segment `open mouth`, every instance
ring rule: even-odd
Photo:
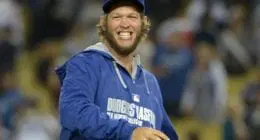
[[[120,39],[124,40],[128,40],[132,38],[131,37],[133,33],[134,32],[128,31],[121,31],[116,33],[118,34],[118,35]]]

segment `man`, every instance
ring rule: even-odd
[[[193,57],[191,49],[190,41],[188,39],[191,33],[189,23],[186,18],[180,16],[176,18],[172,18],[161,24],[158,32],[158,36],[159,42],[153,57],[153,72],[157,78],[161,89],[163,94],[164,106],[168,114],[173,116],[178,119],[182,117],[180,110],[180,103],[182,96],[183,91],[186,83],[187,76],[193,66]]]
[[[60,140],[79,140],[108,139],[116,139],[125,140],[129,139],[136,140],[164,140],[166,139],[177,140],[178,137],[163,107],[163,103],[160,90],[157,81],[153,75],[145,70],[139,63],[138,57],[134,52],[139,42],[146,36],[149,29],[149,24],[148,19],[144,14],[145,5],[143,0],[105,0],[103,6],[104,16],[100,17],[100,22],[98,26],[99,34],[102,38],[102,42],[89,47],[84,51],[73,57],[56,71],[59,76],[61,81],[60,110],[60,116],[62,128]]]
[[[204,140],[209,139],[209,138],[208,134],[215,136],[210,139],[219,139],[220,135],[220,124],[224,119],[227,97],[227,90],[226,86],[227,81],[226,72],[223,65],[222,61],[220,61],[217,50],[217,44],[215,36],[212,34],[204,31],[197,34],[195,38],[195,45],[194,49],[195,55],[194,69],[189,74],[187,81],[187,85],[185,85],[183,96],[181,103],[181,110],[183,114],[188,116],[191,115],[194,119],[190,122],[186,122],[186,124],[192,124],[191,129],[195,128],[195,129],[199,134],[201,139]]]
[[[243,105],[244,109],[245,110],[243,115],[245,123],[249,129],[249,134],[250,140],[255,140],[260,139],[260,133],[259,135],[260,127],[260,104],[260,67],[256,67],[255,71],[253,72],[254,78],[253,80],[247,83],[246,84],[245,88],[242,92]]]
[[[22,19],[23,15],[21,2],[20,4],[19,1],[15,0],[1,0],[0,3],[1,14],[0,19],[0,40],[5,40],[11,43],[11,45],[15,46],[15,47],[19,48],[23,47],[24,43],[24,20]]]

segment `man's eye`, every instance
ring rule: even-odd
[[[137,19],[137,16],[129,16],[129,18],[133,19]]]
[[[113,19],[119,19],[121,17],[119,16],[114,16]]]

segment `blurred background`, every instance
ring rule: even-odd
[[[152,22],[152,27],[148,39],[141,43],[137,51],[141,56],[141,61],[146,68],[157,76],[163,93],[164,103],[167,112],[171,118],[181,140],[260,140],[260,0],[146,0],[147,7],[146,12]],[[0,0],[0,140],[58,140],[60,127],[59,122],[58,102],[59,94],[59,82],[55,74],[54,69],[73,55],[99,40],[96,30],[96,25],[102,13],[102,0]]]

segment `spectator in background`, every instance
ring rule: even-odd
[[[197,35],[197,41],[195,50],[196,54],[196,60],[194,70],[190,73],[188,83],[185,90],[184,94],[183,103],[184,110],[191,110],[187,112],[193,112],[194,114],[199,120],[209,122],[218,122],[222,119],[217,117],[221,114],[223,115],[225,109],[227,98],[227,79],[225,70],[222,63],[219,59],[216,46],[216,41],[214,36],[206,32],[202,32]]]
[[[37,103],[38,108],[41,112],[57,116],[57,105],[58,101],[56,100],[58,96],[59,91],[57,77],[53,75],[54,70],[54,66],[57,64],[58,58],[60,51],[60,46],[59,41],[55,38],[46,38],[46,40],[40,42],[37,47],[37,50],[31,52],[27,52],[20,56],[19,61],[18,67],[19,73],[20,86],[24,93],[34,97],[34,98],[41,99]]]
[[[0,115],[1,124],[2,124],[5,131],[3,132],[5,136],[3,137],[7,137],[9,140],[14,132],[16,127],[17,115],[21,112],[25,110],[24,107],[28,105],[29,101],[26,97],[22,96],[21,92],[17,86],[16,79],[16,66],[15,68],[16,62],[16,52],[17,48],[10,44],[9,42],[3,41],[4,42],[0,42],[0,111],[1,117]]]
[[[187,11],[188,19],[189,17],[190,21],[194,24],[194,29],[196,32],[204,29],[207,28],[206,30],[217,31],[221,28],[217,28],[222,25],[227,24],[228,20],[228,12],[229,12],[226,5],[225,6],[225,2],[221,0],[191,0],[191,1],[188,6]],[[209,21],[204,21],[207,20]]]
[[[179,45],[186,47],[190,47],[192,43],[192,39],[193,33],[195,26],[188,17],[187,12],[187,4],[185,0],[182,2],[180,2],[180,6],[173,17],[171,17],[163,21],[162,22],[159,26],[157,30],[157,36],[156,40],[160,45],[160,43],[172,45]]]
[[[183,4],[181,3],[187,3],[185,2],[190,0],[154,0],[148,0],[150,1],[146,1],[147,7],[148,7],[146,11],[146,12],[151,19],[153,26],[151,27],[150,36],[152,39],[153,40],[157,43],[156,36],[158,27],[159,29],[160,24],[170,17],[171,17],[180,9],[182,9]],[[163,10],[160,8],[157,7],[163,7]]]
[[[223,140],[236,140],[236,129],[235,124],[236,124],[234,120],[236,120],[236,116],[235,118],[236,113],[235,113],[236,111],[232,108],[231,107],[228,111],[228,113],[225,121],[223,127]]]
[[[229,74],[239,74],[247,72],[251,67],[252,63],[252,58],[251,60],[252,55],[250,53],[251,44],[248,43],[248,33],[247,29],[245,25],[246,13],[245,7],[241,4],[237,4],[231,7],[231,9],[230,14],[231,12],[229,27],[221,33],[220,38],[220,49],[222,59]]]
[[[0,3],[0,39],[2,40],[4,34],[4,38],[10,43],[16,47],[20,48],[24,46],[24,25],[22,8],[20,4],[17,0],[1,0]]]
[[[30,112],[28,113],[24,113],[19,119],[16,130],[15,135],[12,136],[15,137],[11,140],[58,140],[59,134],[60,128],[59,130],[59,125],[57,119],[51,116],[47,116],[39,113],[37,114]]]
[[[46,93],[44,94],[49,94],[50,100],[49,101],[52,106],[50,107],[52,108],[54,112],[51,112],[55,114],[59,112],[57,112],[58,107],[59,91],[59,82],[57,77],[54,71],[55,67],[55,61],[53,60],[44,59],[40,59],[36,67],[36,73],[37,81],[40,87],[41,87],[44,89],[46,89]]]
[[[57,77],[54,72],[54,67],[59,51],[59,43],[57,43],[56,38],[49,38],[39,43],[38,49],[33,52],[31,52],[28,58],[24,58],[20,63],[19,69],[22,69],[20,74],[22,82],[21,86],[26,93],[32,97],[38,99],[34,107],[20,116],[19,115],[19,120],[17,123],[16,135],[14,135],[14,140],[54,140],[58,139],[59,130],[57,105],[58,101],[59,91],[59,87]]]
[[[0,140],[9,140],[8,137],[10,136],[10,132],[4,127],[2,118],[0,117]],[[2,114],[0,114],[0,116],[2,116]]]
[[[77,20],[73,26],[73,27],[64,41],[64,48],[65,46],[64,53],[65,59],[67,59],[72,56],[84,49],[85,49],[85,46],[89,46],[89,45],[93,44],[99,40],[99,36],[96,32],[96,28],[94,28],[99,19],[101,14],[103,13],[101,8],[100,7],[100,1],[94,0],[90,0],[84,3],[83,11],[82,9]]]
[[[3,140],[25,140],[23,139],[29,140],[30,138],[34,140],[52,140],[58,137],[54,134],[58,134],[57,130],[58,126],[57,120],[52,116],[48,116],[41,112],[36,112],[35,100],[30,97],[25,96],[19,87],[17,82],[18,80],[17,75],[16,77],[17,71],[16,62],[18,57],[16,51],[18,49],[5,40],[0,43],[0,115],[0,120],[2,120],[3,128],[4,132],[2,132],[4,136]],[[52,134],[49,139],[48,139],[42,135],[47,135]],[[51,104],[47,102],[43,102],[46,104]],[[49,85],[55,85],[54,83]],[[49,130],[46,133],[45,130]],[[40,63],[41,65],[45,63]],[[46,74],[47,76],[51,74]],[[30,112],[30,114],[26,113]],[[48,124],[48,126],[44,125]]]
[[[43,0],[39,1],[31,0],[27,0],[28,8],[31,14],[31,21],[28,26],[30,27],[29,31],[28,44],[27,49],[31,51],[37,49],[38,45],[38,43],[45,41],[46,38],[59,38],[63,39],[68,33],[71,29],[72,27],[75,23],[81,10],[83,5],[84,5],[85,0],[72,0],[74,1],[66,0]]]
[[[203,131],[216,131],[216,124],[222,122],[224,118],[224,114],[226,105],[227,95],[227,90],[226,85],[227,79],[224,67],[222,63],[218,57],[216,45],[216,41],[214,36],[208,33],[202,32],[197,35],[196,40],[195,52],[196,56],[195,66],[193,70],[189,75],[187,83],[185,87],[183,98],[182,97],[181,109],[184,114],[193,116],[196,121],[197,119],[201,125],[204,126],[200,131],[202,135],[206,132]]]
[[[241,119],[241,114],[239,112],[239,107],[237,106],[230,106],[227,112],[227,115],[225,120],[223,124],[223,140],[250,140],[248,136],[248,132],[244,122]]]
[[[7,135],[4,127],[3,126],[2,119],[0,116],[0,139],[3,140],[8,139],[6,137]],[[1,117],[3,115],[1,114],[0,114]]]
[[[244,108],[245,112],[244,116],[245,122],[247,126],[249,129],[250,136],[250,140],[256,140],[260,139],[260,68],[259,66],[254,74],[255,78],[255,80],[251,82],[247,85],[245,89],[242,93],[242,98],[244,102]]]
[[[252,15],[253,19],[252,18],[253,22],[253,32],[254,46],[254,50],[253,50],[255,58],[256,58],[256,62],[259,67],[260,65],[260,46],[259,48],[260,44],[260,1],[256,1],[256,7],[255,7]]]
[[[155,53],[153,59],[153,64],[152,72],[157,76],[161,88],[164,101],[164,105],[168,114],[173,116],[180,117],[179,109],[179,105],[182,95],[183,89],[186,83],[186,76],[189,71],[192,67],[192,59],[193,61],[191,50],[191,43],[192,27],[186,17],[185,9],[180,9],[176,18],[171,18],[167,20],[161,24],[158,30],[158,45],[156,49],[155,48]]]
[[[152,61],[155,51],[155,45],[152,39],[151,41],[151,38],[147,37],[147,39],[140,43],[136,50],[137,54],[141,55],[140,56],[141,63],[143,64],[144,68],[145,68],[149,71],[152,71],[152,63],[153,59]]]

